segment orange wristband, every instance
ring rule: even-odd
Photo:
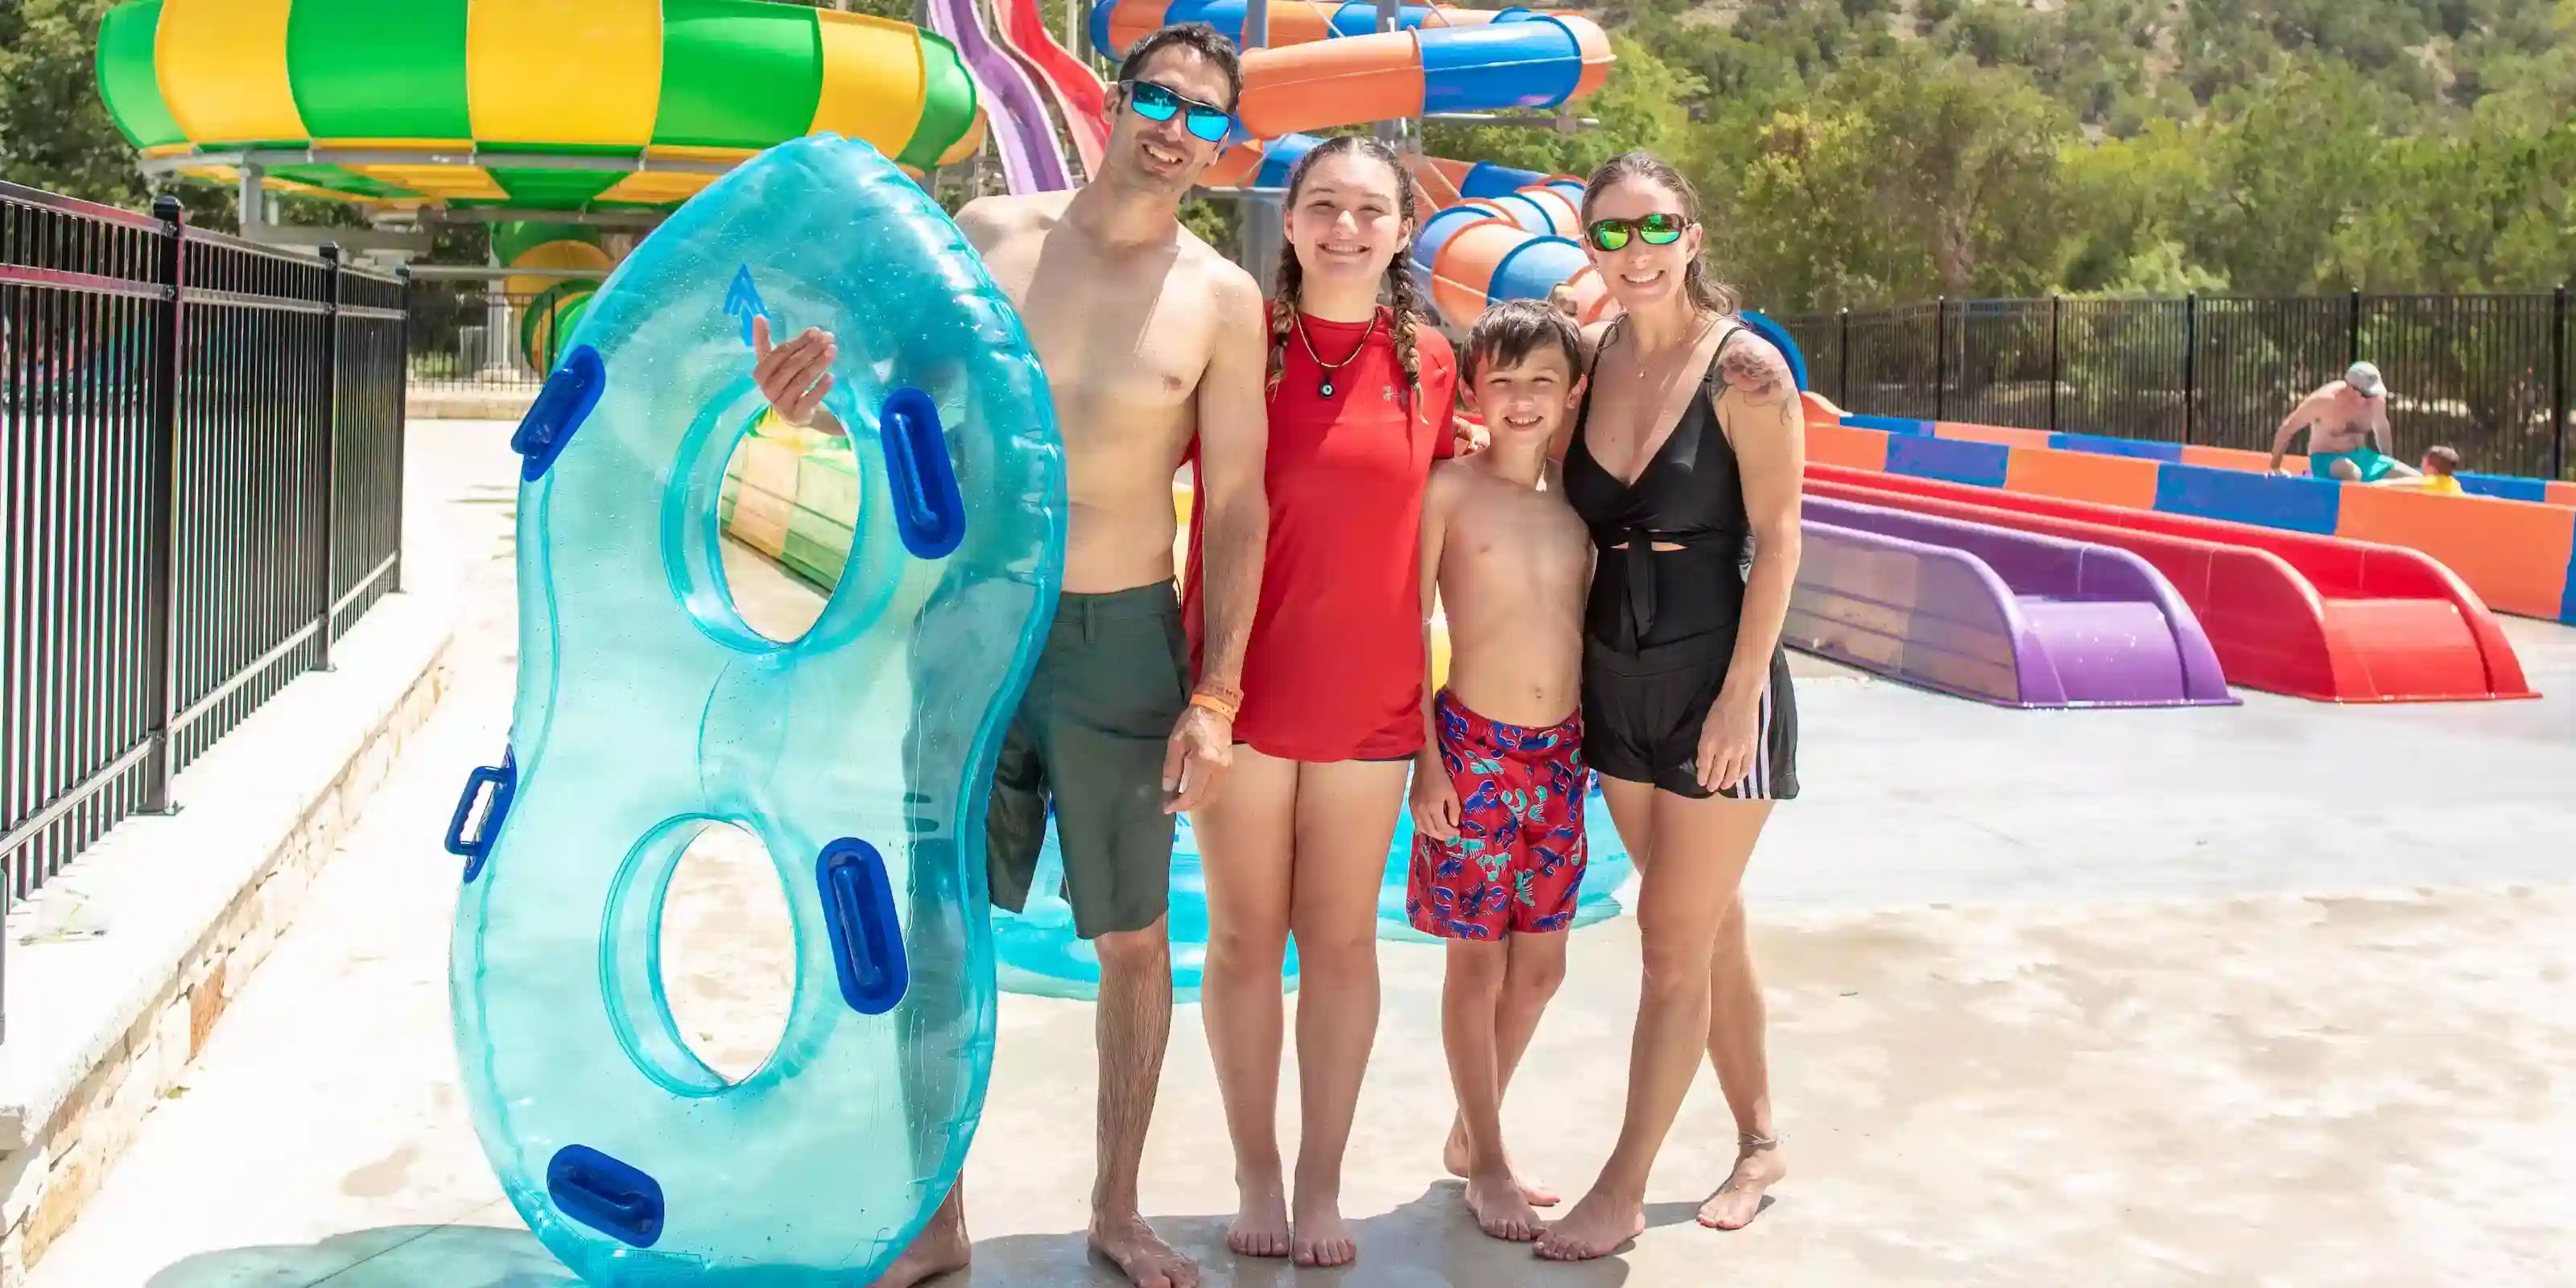
[[[1207,709],[1231,723],[1236,718],[1237,708],[1221,699],[1210,695],[1201,693],[1191,695],[1189,706]]]

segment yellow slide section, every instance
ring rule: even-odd
[[[660,0],[473,0],[469,12],[466,65],[473,124],[480,142],[631,147],[652,139],[662,79],[663,26]],[[568,51],[579,50],[585,84],[582,94],[562,93]]]

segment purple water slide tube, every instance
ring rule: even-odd
[[[2233,705],[2213,649],[2196,618],[2161,573],[2129,551],[1899,510],[1810,496],[1803,499],[1804,553],[1783,637],[1793,646],[1933,690],[2019,707]]]
[[[1070,171],[1042,95],[1023,67],[1000,47],[987,30],[974,0],[931,0],[929,15],[931,29],[957,46],[973,76],[986,93],[984,105],[1001,156],[1007,188],[1015,194],[1070,188]]]

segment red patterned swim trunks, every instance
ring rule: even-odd
[[[1492,722],[1457,703],[1445,689],[1436,697],[1435,722],[1439,751],[1462,805],[1457,838],[1447,842],[1416,834],[1407,892],[1408,918],[1416,929],[1445,939],[1496,940],[1507,934],[1561,931],[1571,925],[1586,861],[1581,713],[1549,728],[1529,728]]]

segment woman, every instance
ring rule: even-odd
[[[1776,1151],[1763,1048],[1764,1010],[1747,943],[1739,880],[1774,802],[1797,794],[1794,696],[1779,640],[1799,557],[1803,416],[1783,359],[1735,318],[1733,302],[1698,260],[1703,237],[1695,194],[1675,170],[1647,153],[1626,153],[1605,163],[1590,177],[1583,206],[1587,252],[1622,315],[1596,331],[1586,395],[1565,454],[1565,494],[1593,534],[1597,555],[1585,620],[1584,751],[1642,880],[1636,910],[1644,968],[1622,1133],[1595,1186],[1539,1241],[1539,1255],[1565,1260],[1603,1256],[1643,1230],[1643,1201],[1651,1167],[1706,1049],[1736,1120],[1740,1147],[1733,1173],[1699,1211],[1703,1224],[1730,1230],[1748,1223],[1785,1170]]]
[[[1270,525],[1258,610],[1246,651],[1234,762],[1222,795],[1192,815],[1206,870],[1210,928],[1201,1004],[1235,1151],[1241,1207],[1227,1239],[1234,1252],[1326,1267],[1348,1263],[1356,1252],[1338,1209],[1342,1158],[1379,1014],[1375,928],[1381,882],[1413,759],[1424,740],[1425,637],[1417,572],[1419,515],[1432,459],[1451,453],[1455,368],[1449,344],[1425,319],[1402,257],[1416,224],[1410,182],[1392,148],[1372,138],[1345,135],[1315,146],[1289,179],[1273,313],[1267,470]],[[1301,973],[1297,1026],[1302,1134],[1292,1191],[1284,1182],[1275,1121],[1283,1035],[1282,954],[1293,934]],[[1198,556],[1194,524],[1188,578],[1195,596]],[[1197,629],[1194,597],[1184,616]]]

